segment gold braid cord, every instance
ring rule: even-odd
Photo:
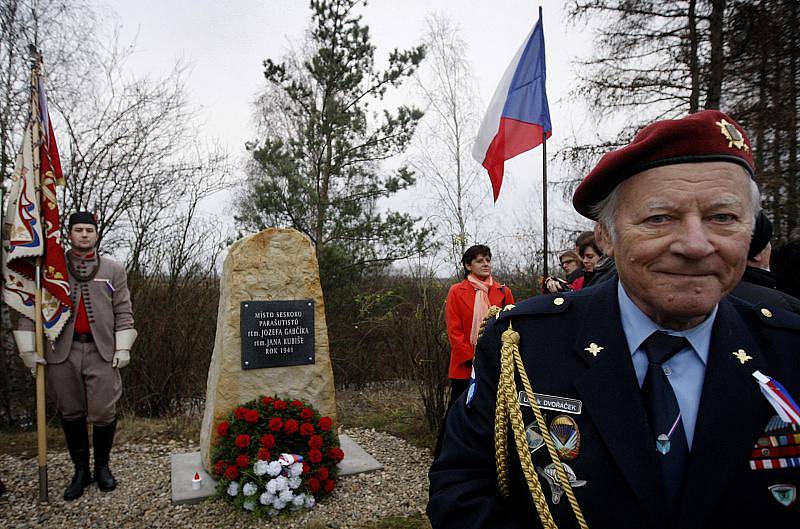
[[[533,390],[523,364],[519,350],[520,337],[509,321],[509,328],[502,333],[501,362],[500,376],[498,386],[495,425],[495,443],[499,486],[502,494],[507,497],[510,492],[506,435],[506,420],[510,422],[521,465],[542,525],[546,529],[557,529],[535,470],[525,436],[525,429],[517,399],[514,372],[515,367],[519,372],[524,388],[551,459],[556,469],[559,484],[564,490],[581,529],[589,529],[579,506],[564,468],[560,461],[543,416],[534,396]]]
[[[489,308],[486,315],[483,319],[479,328],[478,338],[480,339],[484,333],[487,324],[489,320],[497,315],[497,314],[503,310],[498,306],[494,305]]]

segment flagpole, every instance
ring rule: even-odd
[[[548,132],[543,130],[542,150],[543,156],[543,197],[542,201],[543,205],[543,277],[548,278],[548,227],[547,190],[547,168],[546,133]]]
[[[43,364],[36,363],[36,399],[37,421],[38,470],[39,482],[39,501],[46,504],[49,500],[48,496],[46,419],[45,380],[45,368]],[[41,204],[42,185],[41,174],[40,146],[41,140],[40,115],[38,91],[39,76],[41,72],[41,57],[36,49],[31,49],[33,63],[31,79],[31,113],[32,125],[31,129],[33,152],[33,170],[34,174],[36,203]],[[45,358],[44,341],[44,334],[42,310],[42,284],[41,280],[42,256],[37,256],[35,262],[35,337],[36,353],[40,358]],[[42,227],[42,235],[46,234],[44,227]]]

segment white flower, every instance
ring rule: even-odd
[[[274,495],[269,493],[270,492],[265,492],[260,495],[259,502],[263,505],[270,505],[272,504],[275,497]]]
[[[303,467],[302,463],[298,462],[293,464],[289,467],[289,475],[292,477],[296,477],[301,475],[303,471]]]
[[[288,504],[289,503],[294,499],[294,495],[291,490],[285,490],[280,493],[278,497],[279,497],[280,501],[284,502]]]
[[[288,479],[288,484],[290,489],[296,489],[301,486],[302,481],[300,477],[292,477]]]
[[[257,476],[262,476],[268,472],[269,462],[260,460],[254,464],[253,471]]]
[[[282,476],[279,476],[273,479],[276,483],[276,490],[278,491],[282,491],[288,489],[289,485],[288,480],[286,477]]]
[[[309,494],[308,494],[305,499],[305,507],[309,509],[313,508],[315,505],[315,499],[313,495]]]
[[[255,483],[249,482],[245,484],[244,485],[242,491],[245,497],[246,496],[250,496],[254,495],[257,491],[258,487]]]
[[[243,504],[243,508],[246,510],[252,511],[255,509],[256,505],[255,501],[249,500],[251,501],[247,501]]]
[[[306,499],[305,494],[300,494],[296,496],[295,496],[293,500],[292,501],[293,505],[297,508],[303,507],[305,503]]]
[[[229,483],[229,488],[228,486],[227,493],[231,496],[236,496],[238,493],[239,488],[239,484],[235,481],[233,481]]]
[[[281,472],[283,467],[278,461],[273,461],[268,464],[267,473],[272,477],[278,476]]]
[[[269,493],[274,494],[272,495],[277,494],[278,491],[276,479],[272,479],[266,484],[266,489]]]
[[[286,507],[286,503],[276,498],[275,503],[274,501],[273,505],[276,510],[281,510],[285,508]]]

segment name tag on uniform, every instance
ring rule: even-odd
[[[579,400],[565,397],[534,393],[537,405],[542,409],[563,412],[573,414],[580,414],[582,409],[582,402]],[[518,395],[518,402],[520,406],[526,406],[530,407],[530,403],[525,391],[520,391]]]

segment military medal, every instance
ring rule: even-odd
[[[554,418],[550,424],[550,435],[555,445],[556,451],[561,460],[570,460],[574,459],[578,456],[580,448],[580,433],[576,420],[567,415],[559,415]]]
[[[800,428],[793,423],[784,421],[780,416],[776,415],[770,419],[762,436],[758,438],[751,452],[751,457],[749,464],[751,470],[768,470],[786,468],[800,468]]]
[[[546,480],[550,487],[551,491],[551,500],[554,505],[559,503],[562,496],[565,490],[560,484],[555,463],[551,463],[543,469],[540,467],[536,467],[537,472]],[[559,462],[563,467],[569,481],[570,486],[574,488],[585,486],[587,481],[578,479],[575,473],[567,463]]]
[[[535,452],[535,451],[544,446],[544,439],[541,433],[536,420],[535,420],[528,425],[525,431],[525,435],[528,447],[531,453]]]
[[[797,500],[796,487],[790,484],[775,484],[768,487],[769,490],[775,500],[785,507],[791,506]]]
[[[776,380],[763,374],[759,371],[756,371],[751,374],[758,382],[761,391],[775,410],[782,421],[794,425],[795,427],[800,426],[800,408],[785,388]]]

